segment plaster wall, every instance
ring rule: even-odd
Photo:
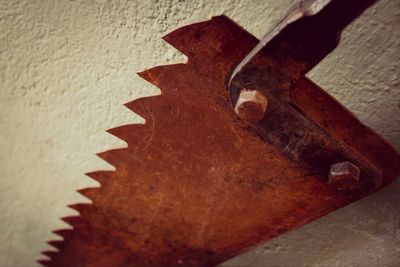
[[[72,203],[89,201],[73,191],[79,188],[99,185],[82,174],[89,171],[113,168],[93,155],[97,152],[126,145],[121,141],[106,133],[105,129],[128,123],[144,123],[143,119],[124,108],[123,104],[139,97],[158,94],[158,90],[136,76],[136,72],[153,66],[183,61],[185,57],[161,40],[162,35],[182,25],[209,19],[214,15],[225,13],[259,38],[290,5],[291,0],[231,0],[217,1],[195,0],[142,1],[70,0],[0,0],[0,249],[0,267],[34,267],[40,251],[51,248],[44,241],[55,238],[51,230],[70,227],[57,218],[75,213],[65,205]],[[383,135],[400,149],[400,82],[399,78],[400,52],[400,0],[382,0],[346,29],[341,46],[308,75],[355,113],[362,121]],[[225,263],[224,267],[291,266],[400,266],[400,180],[382,191]]]

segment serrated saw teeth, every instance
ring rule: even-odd
[[[146,132],[147,126],[142,124],[131,124],[129,125],[125,125],[109,129],[107,132],[128,143],[132,145],[130,142],[135,140],[148,134],[148,132]]]
[[[209,21],[205,22],[202,22],[185,26],[173,31],[162,37],[162,39],[188,57],[189,62],[191,58],[195,58],[201,51],[197,51],[198,47],[193,42],[194,35],[197,35],[198,29],[202,29],[205,26],[211,22]],[[193,46],[187,46],[189,41]]]
[[[175,92],[174,88],[167,86],[161,82],[162,78],[169,77],[172,75],[177,75],[178,77],[180,73],[184,72],[187,67],[187,63],[179,63],[175,64],[163,65],[148,69],[144,71],[137,73],[138,76],[152,84],[156,86],[161,90],[162,94],[166,94],[170,91]],[[186,77],[182,77],[182,82],[186,81]],[[178,81],[175,86],[179,86],[181,85]]]
[[[119,149],[114,149],[106,151],[99,153],[96,154],[97,156],[105,161],[114,167],[117,168],[123,164],[125,163],[119,160],[121,156],[126,156],[126,148],[117,148]]]
[[[126,107],[145,119],[146,121],[145,125],[146,124],[151,123],[154,119],[154,112],[151,107],[157,107],[157,105],[161,105],[162,103],[162,96],[150,96],[152,97],[148,97],[140,98],[124,104]]]
[[[83,214],[91,207],[93,206],[90,204],[82,203],[78,203],[76,204],[72,204],[68,205],[68,207],[78,212],[82,215]],[[95,189],[98,190],[98,188]]]
[[[95,171],[91,172],[85,173],[85,175],[95,180],[100,183],[101,186],[103,186],[109,181],[110,177],[114,175],[114,171]],[[78,192],[84,191],[86,189],[79,189]]]
[[[50,259],[40,259],[42,260],[39,260],[36,262],[40,264],[44,267],[49,267],[53,264],[52,263]]]
[[[58,252],[56,251],[45,251],[40,254],[42,254],[50,258],[54,257],[57,253],[58,255]]]
[[[65,243],[64,241],[60,240],[53,240],[49,241],[46,243],[53,247],[57,249],[57,250],[61,250],[63,247]]]
[[[64,240],[73,233],[73,230],[71,229],[61,229],[53,231],[53,233],[63,238]]]
[[[67,223],[73,227],[74,227],[79,224],[80,220],[80,216],[65,216],[67,217],[62,217],[61,220]]]
[[[78,193],[89,199],[93,202],[95,202],[98,191],[100,187],[92,187],[90,188],[86,188],[77,190]],[[102,184],[99,181],[100,185]],[[90,205],[89,203],[88,205]]]
[[[246,53],[242,46],[245,46],[251,48],[255,46],[257,42],[256,38],[244,30],[229,18],[223,15],[214,17],[210,20],[205,22],[201,22],[182,27],[164,36],[163,39],[188,57],[188,62],[195,61],[199,64],[204,61],[205,58],[212,58],[213,62],[216,63],[221,60],[230,67],[233,67],[234,62],[236,62],[242,59]],[[231,61],[233,62],[227,62],[227,55],[228,53]],[[242,41],[237,43],[238,38]]]

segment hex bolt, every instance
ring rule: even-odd
[[[348,191],[353,190],[358,188],[359,184],[360,170],[357,166],[350,162],[346,161],[331,165],[328,179],[328,183],[332,185],[337,189],[341,191]]]
[[[259,123],[264,116],[268,105],[268,101],[266,97],[262,93],[257,90],[253,90],[241,89],[240,93],[234,108],[236,114],[243,120],[251,124],[255,124]]]

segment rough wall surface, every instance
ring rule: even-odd
[[[158,90],[136,76],[136,72],[159,64],[183,61],[184,57],[165,44],[160,37],[169,31],[186,24],[208,19],[213,15],[226,14],[258,37],[283,13],[291,1],[258,1],[244,0],[208,1],[204,0],[186,1],[134,1],[0,0],[0,130],[0,267],[31,267],[41,251],[48,248],[44,241],[55,237],[50,230],[67,227],[57,218],[74,213],[65,206],[70,203],[88,201],[73,191],[78,188],[98,185],[82,174],[88,171],[113,168],[95,157],[94,153],[125,144],[106,133],[105,129],[128,123],[144,123],[143,119],[124,108],[122,104],[141,96],[157,94]],[[353,111],[362,121],[382,134],[400,149],[400,82],[399,78],[400,52],[400,1],[381,0],[378,4],[349,27],[344,34],[340,47],[308,75]],[[253,266],[400,266],[400,181],[384,190],[221,265],[226,267]]]

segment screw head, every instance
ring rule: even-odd
[[[253,90],[241,89],[239,96],[235,105],[235,113],[243,120],[249,123],[253,124],[257,124],[263,118],[268,105],[268,101],[266,97],[262,93],[257,90]]]
[[[331,184],[339,190],[342,191],[347,191],[352,190],[357,188],[359,184],[360,169],[355,165],[350,162],[346,161],[331,165],[328,179],[328,183]]]

